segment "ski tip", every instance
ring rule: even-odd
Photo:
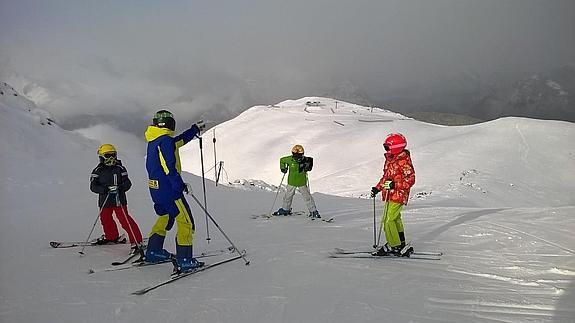
[[[123,262],[114,262],[110,264],[113,266],[118,266],[123,264]]]

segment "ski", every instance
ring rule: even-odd
[[[335,218],[333,217],[329,218],[319,218],[321,219],[315,218],[311,218],[312,221],[321,220],[322,222],[331,223],[333,222]]]
[[[142,262],[137,262],[135,261],[129,264],[119,265],[115,266],[96,269],[91,268],[88,270],[88,274],[103,272],[117,271],[143,267],[158,265],[166,263],[171,263],[171,259],[169,260],[160,262],[152,263],[141,261]]]
[[[335,248],[335,253],[340,254],[370,254],[375,251],[373,250],[348,250],[340,248]],[[434,256],[439,257],[443,255],[443,253],[441,252],[418,251],[417,251],[413,251],[412,255],[417,255]]]
[[[139,253],[133,253],[131,254],[126,258],[122,260],[113,262],[110,264],[113,266],[117,266],[125,264],[129,262],[129,261],[137,256],[141,256],[142,255],[138,252]]]
[[[420,260],[441,260],[441,256],[429,255],[425,255],[413,253],[408,257],[403,257],[391,254],[382,256],[375,256],[370,253],[346,253],[330,252],[328,257],[335,258],[351,258],[358,259],[356,258],[371,259],[392,259],[405,260],[409,259]]]
[[[251,218],[254,219],[261,219],[259,218],[267,219],[271,219],[276,217],[280,218],[285,217],[290,217],[294,216],[303,215],[306,213],[302,211],[296,211],[298,212],[294,212],[288,215],[281,215],[276,212],[274,212],[270,214],[266,213],[262,214],[251,215]]]
[[[164,281],[158,283],[136,291],[132,292],[133,295],[142,295],[148,292],[178,280],[185,277],[198,273],[217,266],[239,259],[240,259],[245,255],[246,251],[244,249],[240,254],[221,261],[210,264],[205,265],[202,267],[197,268],[191,271],[185,272],[174,276]]]
[[[137,260],[133,262],[128,264],[129,260],[122,264],[114,265],[113,262],[111,267],[99,268],[95,269],[91,267],[88,271],[89,275],[90,274],[101,272],[105,272],[125,270],[135,268],[144,267],[148,266],[161,264],[166,263],[171,263],[171,260],[163,262],[155,263],[151,263],[145,262],[141,260]],[[235,249],[230,246],[229,248],[210,251],[206,251],[195,255],[195,258],[204,258],[217,256],[228,252],[232,253]]]
[[[91,241],[87,243],[83,242],[69,242],[55,241],[51,241],[50,244],[51,247],[56,248],[68,248],[86,246],[94,246],[93,242]]]
[[[74,247],[93,246],[115,245],[118,244],[126,244],[127,240],[125,236],[123,234],[119,237],[121,238],[120,242],[101,245],[96,244],[97,239],[93,239],[87,242],[85,241],[50,241],[50,246],[54,248],[70,248]]]

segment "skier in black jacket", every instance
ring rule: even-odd
[[[104,235],[97,240],[97,244],[125,243],[121,241],[117,227],[112,215],[114,211],[122,227],[127,233],[134,252],[139,252],[142,245],[142,237],[141,232],[137,224],[128,212],[126,193],[131,187],[131,182],[126,169],[117,158],[117,152],[114,146],[110,144],[102,144],[98,150],[99,164],[92,172],[90,180],[90,188],[92,192],[99,194],[98,206],[100,207],[100,219],[103,227]]]

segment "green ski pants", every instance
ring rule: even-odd
[[[401,218],[401,212],[403,205],[399,203],[391,202],[387,202],[387,207],[384,207],[384,212],[382,218],[384,225],[384,229],[387,242],[390,247],[399,246],[401,243],[399,235],[399,232],[404,232],[403,224]]]

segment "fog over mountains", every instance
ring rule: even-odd
[[[521,77],[500,76],[482,77],[471,71],[461,72],[458,77],[415,85],[378,97],[374,96],[368,97],[359,87],[351,85],[340,87],[329,93],[332,97],[359,104],[377,106],[408,115],[419,120],[442,124],[470,124],[510,116],[514,116],[575,122],[575,64],[567,64],[562,66],[539,73]]]

